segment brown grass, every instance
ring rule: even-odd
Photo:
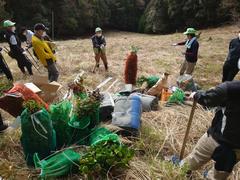
[[[163,107],[157,112],[144,113],[142,119],[142,126],[139,138],[132,147],[136,149],[136,155],[130,165],[130,169],[122,175],[117,176],[121,179],[185,179],[180,169],[168,163],[163,161],[164,157],[179,153],[186,128],[186,124],[190,113],[191,106],[183,106]],[[112,91],[117,91],[123,79],[124,59],[132,44],[139,47],[138,57],[139,68],[138,75],[158,75],[166,71],[171,71],[170,84],[175,84],[175,80],[178,75],[179,68],[181,63],[184,58],[180,53],[185,49],[182,47],[172,47],[170,44],[183,40],[184,36],[180,33],[171,35],[147,35],[124,32],[109,32],[106,34],[107,40],[107,49],[110,73],[116,79],[121,80],[112,89]],[[196,82],[206,88],[213,86],[221,82],[221,72],[222,66],[228,51],[228,44],[231,38],[235,37],[238,28],[234,25],[215,29],[203,30],[200,40],[200,56],[194,76]],[[83,69],[87,74],[86,80],[89,88],[93,88],[105,78],[106,74],[102,65],[100,71],[95,74],[90,72],[94,66],[94,57],[90,39],[76,39],[78,40],[58,41],[58,65],[61,73],[60,82],[65,86]],[[0,136],[0,176],[5,172],[9,172],[8,177],[14,179],[26,179],[36,175],[35,171],[26,168],[20,143],[20,131],[6,133]],[[207,129],[212,119],[212,113],[198,108],[195,114],[193,123],[186,149],[186,154],[191,151],[199,138]],[[23,77],[16,66],[15,61],[5,55],[7,61],[13,71],[16,80],[30,81],[29,77]],[[202,173],[205,168],[209,168],[211,163],[202,169],[194,173],[194,179],[202,179]],[[236,167],[231,179],[239,179],[239,168]],[[5,118],[11,121],[14,120],[4,113]],[[44,67],[41,72],[45,72]],[[63,93],[65,92],[66,88],[64,88]],[[74,179],[73,177],[68,179]]]

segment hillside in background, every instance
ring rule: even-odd
[[[55,35],[60,38],[75,37],[86,33],[90,33],[97,25],[105,28],[136,32],[149,33],[167,33],[180,31],[189,26],[197,28],[203,28],[217,26],[230,22],[234,22],[238,21],[240,13],[240,1],[236,0],[50,0],[52,1],[44,0],[0,0],[0,14],[1,20],[9,18],[17,22],[18,26],[27,26],[32,28],[35,23],[40,22],[45,23],[48,27],[52,27],[52,17],[54,17]]]

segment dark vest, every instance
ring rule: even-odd
[[[232,40],[229,47],[229,51],[228,55],[227,60],[228,63],[234,66],[237,66],[238,60],[240,57],[240,42],[239,38],[236,38]]]
[[[6,39],[10,47],[10,49],[11,53],[16,54],[20,53],[24,50],[21,48],[21,42],[17,35],[11,31],[6,31],[5,36]],[[10,43],[10,39],[12,35],[15,36],[17,43],[17,45],[13,45]]]
[[[221,108],[218,109],[212,122],[212,126],[210,127],[208,132],[212,135],[214,139],[218,141],[220,144],[223,143],[228,145],[233,148],[237,148],[240,149],[240,81],[234,81],[232,82],[227,82],[226,84],[227,96],[227,102],[222,106],[226,108],[225,109],[224,114]]]

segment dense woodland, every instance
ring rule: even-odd
[[[157,34],[169,33],[182,30],[188,26],[191,26],[197,28],[203,28],[217,26],[227,23],[233,22],[237,22],[240,14],[240,0],[0,0],[0,15],[1,21],[7,18],[11,19],[16,22],[18,26],[26,26],[32,29],[33,25],[38,22],[42,22],[51,28],[52,24],[52,16],[54,13],[54,19],[55,35],[59,38],[65,38],[75,36],[79,36],[88,33],[93,30],[96,26],[100,26],[106,29],[113,29],[146,33],[159,33]]]

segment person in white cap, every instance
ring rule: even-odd
[[[173,44],[173,46],[185,45],[186,49],[186,52],[182,53],[185,55],[185,61],[182,63],[180,71],[180,75],[187,74],[192,75],[194,71],[198,58],[199,42],[198,44],[196,33],[197,31],[193,28],[188,28],[186,32],[182,33],[187,36],[187,41],[182,42]]]
[[[95,67],[93,71],[94,73],[96,68],[99,68],[100,59],[102,59],[104,66],[106,71],[108,71],[108,63],[106,55],[106,42],[105,38],[102,34],[102,29],[98,27],[98,28],[95,29],[95,35],[91,37],[92,42],[95,55],[96,66]]]

